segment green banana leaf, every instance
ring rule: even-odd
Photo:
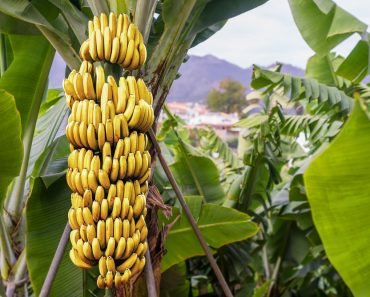
[[[304,175],[304,180],[308,198],[312,211],[313,220],[320,236],[329,259],[356,297],[362,297],[369,296],[370,288],[370,231],[369,227],[370,223],[369,211],[370,207],[370,164],[368,160],[370,153],[370,122],[369,118],[361,106],[359,101],[355,103],[352,114],[340,133],[324,151],[313,160]]]
[[[32,194],[28,202],[26,217],[27,217],[27,229],[26,238],[27,246],[26,251],[27,265],[32,287],[36,296],[38,296],[60,238],[67,222],[67,212],[70,206],[70,191],[66,185],[65,177],[64,176],[47,188],[46,188],[41,178],[37,178],[34,183]],[[82,270],[74,266],[70,260],[68,254],[70,247],[68,243],[63,258],[49,296],[60,296],[79,297],[83,296],[83,275]]]
[[[14,57],[13,61],[0,80],[0,87],[13,95],[16,101],[16,105],[21,117],[22,127],[22,135],[25,135],[28,130],[32,137],[34,126],[29,122],[37,119],[38,112],[47,84],[47,80],[55,51],[44,37],[40,35],[9,35],[11,45]]]
[[[233,209],[213,204],[202,204],[202,197],[198,196],[187,196],[186,201],[206,241],[212,249],[217,249],[224,245],[243,240],[255,235],[258,231],[258,227],[255,223],[251,222],[251,218],[246,214]],[[161,270],[164,271],[172,266],[185,260],[191,257],[205,255],[188,220],[183,213],[171,229],[165,243],[165,247],[168,253],[165,255],[161,264]],[[174,208],[172,218],[176,218],[179,214],[179,209]]]
[[[21,120],[20,115],[16,108],[14,97],[10,94],[3,90],[0,90],[0,119],[2,119],[0,122],[0,142],[2,145],[0,152],[0,162],[2,170],[0,172],[0,204],[1,206],[6,193],[8,185],[14,177],[18,175],[20,170],[23,151],[23,148],[21,140]]]
[[[214,202],[212,203],[220,202],[225,198],[225,194],[221,185],[219,172],[216,165],[213,160],[190,145],[182,141],[181,138],[178,138],[178,143],[175,149],[175,157],[174,155],[175,162],[170,165],[172,171],[177,181],[185,195],[199,195],[203,196],[206,202]]]
[[[315,0],[289,0],[290,7],[293,15],[294,20],[302,36],[308,45],[317,53],[321,55],[327,54],[330,50],[356,32],[361,33],[365,33],[368,26],[340,7],[330,0],[321,1]]]

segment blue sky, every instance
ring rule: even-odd
[[[277,61],[285,63],[289,63],[304,68],[306,61],[313,53],[301,37],[292,17],[288,3],[288,0],[271,0],[263,5],[251,11],[245,13],[230,20],[222,29],[209,39],[203,43],[190,50],[190,54],[200,55],[201,56],[211,54],[217,57],[221,58],[245,68],[253,64],[268,65]],[[370,25],[370,0],[337,0],[336,3],[365,23]],[[360,37],[354,36],[335,49],[340,54],[347,54]]]

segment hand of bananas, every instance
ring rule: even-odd
[[[72,191],[71,198],[71,207],[67,214],[71,229],[70,238],[72,245],[70,257],[74,264],[87,270],[98,264],[100,274],[97,280],[98,288],[121,287],[129,281],[131,277],[141,272],[145,264],[145,253],[148,247],[146,240],[148,230],[145,222],[146,208],[146,197],[148,190],[148,179],[151,173],[151,157],[147,149],[147,138],[145,134],[154,122],[154,115],[152,105],[153,100],[152,95],[142,79],[131,76],[120,78],[118,82],[111,76],[106,77],[102,66],[91,64],[95,61],[105,61],[118,64],[130,70],[136,69],[144,63],[146,58],[146,50],[142,36],[135,25],[129,22],[127,15],[116,15],[112,13],[108,17],[104,14],[89,22],[89,39],[81,45],[80,55],[83,61],[79,70],[73,70],[63,82],[67,103],[71,110],[66,129],[66,135],[70,143],[71,152],[68,159],[67,182]]]

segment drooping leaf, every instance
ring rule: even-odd
[[[41,106],[42,115],[38,118],[36,128],[35,134],[32,145],[27,174],[29,175],[32,173],[33,177],[39,176],[45,164],[40,160],[38,166],[34,167],[36,162],[42,154],[46,158],[48,153],[46,151],[58,136],[58,131],[60,131],[61,125],[68,111],[68,107],[66,106],[63,94],[61,90],[49,90],[46,102]],[[64,134],[64,127],[61,129]]]
[[[249,216],[234,209],[224,207],[213,204],[202,204],[202,197],[198,196],[186,197],[187,203],[206,241],[212,249],[217,249],[224,245],[246,239],[252,236],[258,232],[258,227],[255,223],[251,222]],[[194,233],[188,220],[183,213],[180,218],[171,229],[166,240],[165,245],[167,252],[163,259],[161,266],[162,271],[164,271],[173,265],[179,263],[188,258],[201,255],[205,255]],[[179,209],[174,209],[173,218],[177,217],[179,213]]]
[[[246,128],[253,128],[261,125],[267,122],[268,118],[268,115],[259,115],[255,114],[255,115],[248,116],[247,118],[241,120],[234,124],[236,126]]]
[[[0,162],[2,170],[0,172],[0,205],[2,202],[7,190],[7,188],[12,179],[19,174],[22,161],[23,148],[21,140],[21,122],[20,115],[16,107],[15,101],[13,96],[3,90],[0,90],[0,142],[2,146],[0,150]]]
[[[38,296],[50,264],[67,221],[67,213],[70,206],[70,191],[66,184],[64,175],[47,190],[41,178],[37,178],[34,183],[32,194],[28,201],[27,210],[27,229],[26,238],[27,264],[32,287],[36,296]],[[49,296],[73,296],[78,297],[83,296],[83,275],[82,270],[73,265],[69,258],[68,253],[71,247],[68,243],[63,258]]]
[[[369,69],[369,60],[370,50],[369,43],[363,40],[360,40],[348,56],[340,65],[336,73],[341,76],[358,84],[368,73]]]
[[[327,54],[330,50],[356,32],[361,33],[366,33],[367,25],[360,21],[349,13],[344,10],[330,0],[323,1],[305,0],[289,0],[290,7],[296,24],[302,36],[309,46],[317,53],[322,55]]]
[[[27,128],[30,128],[29,122],[30,118],[37,118],[38,111],[47,83],[47,79],[55,51],[44,37],[40,35],[11,35],[10,40],[14,57],[13,61],[0,80],[0,87],[13,95],[15,99],[17,108],[21,116],[22,130],[23,136]]]
[[[370,223],[370,217],[368,213],[370,206],[370,164],[367,160],[370,153],[370,122],[369,118],[358,101],[354,107],[349,119],[337,137],[324,151],[313,160],[304,175],[308,199],[311,206],[313,219],[320,236],[329,259],[356,297],[367,296],[370,290],[370,285],[368,281],[370,274],[370,253],[369,246],[370,231],[367,227]]]
[[[170,166],[176,179],[185,195],[202,195],[207,202],[219,202],[225,198],[225,195],[220,183],[220,176],[216,165],[211,158],[200,152],[193,147],[178,138],[178,144],[175,151],[175,162]]]

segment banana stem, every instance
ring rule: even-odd
[[[151,128],[148,133],[157,154],[159,160],[162,166],[169,181],[170,182],[183,209],[202,248],[215,274],[224,293],[228,297],[233,297],[232,293],[215,259],[198,226],[192,214],[190,209],[186,203],[185,199],[170,169],[161,152],[161,149],[154,133]]]
[[[144,40],[144,42],[147,42],[149,35],[152,22],[157,3],[157,0],[138,0],[136,6],[135,17],[134,21],[135,23],[138,27],[143,36]]]
[[[12,273],[14,276],[11,282],[8,283],[6,296],[10,297],[14,296],[14,293],[17,287],[22,286],[23,286],[23,284],[28,282],[28,280],[23,278],[25,274],[27,269],[26,260],[26,250],[24,249],[18,258],[16,263],[12,269]]]
[[[13,265],[16,261],[16,259],[12,248],[12,244],[11,239],[5,227],[2,216],[0,216],[0,243],[1,251],[4,256],[5,259],[8,264]],[[4,265],[4,263],[1,264]]]
[[[152,266],[150,253],[149,248],[148,248],[145,255],[146,261],[145,269],[145,273],[147,289],[148,297],[157,297],[156,286],[153,271]]]
[[[0,77],[4,74],[7,68],[7,61],[6,44],[5,36],[4,34],[0,34]]]
[[[69,236],[71,229],[68,222],[67,222],[53,258],[46,277],[43,284],[39,297],[46,297],[48,296],[54,279],[56,275],[64,253],[67,244],[68,244],[69,240]]]

